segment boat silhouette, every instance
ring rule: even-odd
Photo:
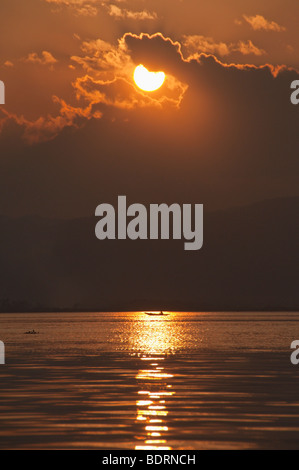
[[[149,312],[145,312],[146,315],[153,316],[165,316],[170,315],[162,312],[164,311],[162,311],[159,313]]]

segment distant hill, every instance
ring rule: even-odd
[[[204,246],[199,252],[187,252],[183,250],[183,241],[98,241],[94,233],[96,218],[81,218],[73,220],[55,220],[37,217],[24,217],[17,219],[0,216],[0,311],[97,310],[125,310],[156,309],[191,310],[299,310],[299,198],[287,198],[261,202],[250,206],[208,213],[204,211]]]

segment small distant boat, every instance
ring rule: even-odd
[[[30,330],[24,333],[24,334],[31,335],[39,334],[39,332],[37,332],[33,329],[34,330]]]
[[[170,314],[167,314],[162,311],[159,313],[150,312],[146,312],[144,313],[150,316],[166,316]]]

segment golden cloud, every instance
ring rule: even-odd
[[[6,117],[0,121],[0,131],[8,120],[14,120],[23,130],[23,138],[28,144],[32,144],[53,139],[66,127],[80,127],[86,120],[103,118],[103,109],[131,110],[146,107],[159,108],[166,107],[179,108],[188,86],[169,73],[162,89],[152,94],[147,93],[137,88],[133,80],[133,73],[137,65],[133,60],[126,42],[127,35],[131,33],[127,33],[119,39],[116,45],[111,44],[100,39],[83,42],[81,46],[82,55],[70,57],[73,63],[83,68],[85,74],[76,78],[72,85],[75,92],[74,98],[78,104],[69,104],[63,99],[53,95],[53,101],[60,106],[59,113],[55,116],[49,115],[40,117],[32,121],[21,115],[9,112],[5,109],[1,110]],[[31,52],[23,61],[30,63],[53,66],[57,61],[50,52],[43,51],[41,55]]]
[[[157,19],[157,14],[154,12],[150,12],[146,10],[140,11],[132,11],[127,9],[123,9],[113,4],[109,5],[107,5],[107,10],[109,15],[117,19],[122,19],[145,20],[153,20]]]
[[[270,21],[265,18],[261,15],[250,16],[244,15],[243,16],[243,17],[248,24],[255,30],[259,30],[270,31],[281,32],[286,30],[286,28],[273,21]]]
[[[46,2],[57,6],[63,7],[68,7],[72,8],[77,15],[89,16],[93,16],[97,15],[98,11],[97,4],[99,3],[98,0],[45,0]]]
[[[223,42],[216,43],[213,38],[200,35],[190,35],[188,36],[184,36],[183,43],[184,46],[189,52],[198,53],[199,51],[205,53],[217,54],[221,56],[225,56],[231,53],[231,46]]]
[[[52,65],[56,63],[57,61],[51,53],[47,51],[42,51],[41,56],[34,52],[30,53],[24,60],[26,62],[44,65]]]
[[[246,41],[248,42],[243,41],[239,41],[237,47],[233,50],[238,51],[244,55],[248,55],[252,54],[258,56],[260,56],[266,53],[263,49],[261,49],[254,45],[251,40]]]
[[[106,0],[98,1],[100,0],[44,0],[48,3],[55,5],[59,7],[68,7],[72,9],[76,15],[89,16],[96,16],[100,8],[105,8],[109,16],[113,17],[113,18],[118,20],[122,19],[141,20],[153,20],[157,19],[157,14],[154,12],[150,12],[147,10],[137,11],[133,11],[129,9],[125,8],[121,8],[114,3],[123,4],[121,3],[126,3],[126,0],[115,0],[112,5],[110,1]]]
[[[112,106],[130,109],[137,107],[152,106],[161,106],[164,102],[179,107],[184,94],[187,89],[187,85],[181,82],[172,75],[168,74],[162,91],[153,95],[145,94],[134,85],[133,78],[134,69],[140,63],[135,63],[131,56],[126,40],[130,33],[126,33],[123,37],[119,39],[117,45],[113,45],[100,39],[87,42],[83,42],[81,49],[84,54],[83,56],[73,56],[71,59],[82,67],[88,73],[83,79],[79,79],[75,82],[74,86],[78,94],[77,98],[83,98],[94,101],[96,99],[100,102]],[[118,96],[114,99],[111,95],[111,90]],[[85,88],[88,83],[88,93]],[[94,90],[89,89],[93,84]]]
[[[245,41],[240,41],[237,43],[232,43],[228,44],[224,42],[215,42],[213,38],[199,35],[191,35],[189,36],[184,36],[182,44],[185,48],[189,54],[189,58],[198,58],[200,54],[204,53],[207,54],[214,54],[221,57],[227,56],[235,52],[238,52],[244,55],[252,54],[258,56],[265,54],[265,51],[255,46],[251,40]]]
[[[91,103],[86,108],[74,107],[70,106],[63,100],[53,95],[53,101],[60,105],[60,113],[56,116],[42,116],[32,122],[23,116],[19,116],[13,113],[10,113],[3,108],[0,110],[4,114],[4,118],[0,120],[0,133],[7,122],[12,121],[16,122],[23,130],[23,138],[26,143],[30,145],[51,140],[55,138],[65,127],[73,127],[78,128],[80,124],[80,119],[102,118],[102,114],[98,111],[93,112]]]
[[[22,128],[24,139],[30,144],[55,138],[66,127],[78,128],[91,119],[101,119],[106,113],[109,118],[116,119],[120,116],[127,119],[130,114],[123,114],[124,110],[128,111],[147,108],[166,110],[170,109],[179,109],[190,85],[189,101],[192,91],[200,76],[201,87],[204,91],[204,83],[218,82],[219,76],[224,76],[229,82],[229,71],[252,71],[251,77],[258,69],[262,74],[277,77],[287,67],[274,67],[270,65],[258,66],[243,64],[225,64],[210,53],[217,45],[224,56],[227,51],[220,43],[213,43],[212,38],[196,37],[185,37],[183,43],[190,48],[189,55],[184,56],[181,43],[159,33],[151,35],[144,33],[138,35],[130,32],[124,34],[114,45],[101,39],[85,41],[81,44],[81,54],[70,57],[77,71],[81,70],[73,80],[74,95],[69,104],[61,97],[53,96],[53,102],[60,106],[57,115],[43,115],[31,121],[25,117],[8,112],[6,108],[0,109],[5,117],[0,123],[0,129],[9,120],[13,120]],[[166,81],[162,88],[152,94],[144,92],[135,86],[133,79],[134,68],[141,63],[152,71],[163,70],[166,74]],[[229,52],[238,51],[245,55],[251,54],[260,55],[264,52],[249,41],[245,42],[239,41],[239,43],[227,45]],[[26,59],[27,62],[52,65],[57,61],[50,52],[44,51],[41,55],[32,52]],[[199,47],[200,43],[206,47],[205,52],[190,53],[192,48]]]

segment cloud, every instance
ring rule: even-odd
[[[98,9],[92,5],[88,4],[81,7],[77,7],[76,9],[76,13],[79,15],[86,16],[96,16],[98,13]]]
[[[44,0],[48,3],[55,5],[59,7],[67,7],[72,8],[76,15],[89,16],[96,16],[98,12],[98,0]]]
[[[242,20],[236,19],[234,20],[234,24],[238,25],[238,26],[242,25]]]
[[[240,41],[236,43],[232,43],[228,44],[223,42],[215,42],[213,38],[199,35],[191,35],[189,36],[184,36],[182,44],[185,48],[189,54],[189,58],[194,58],[198,57],[202,53],[211,54],[215,54],[216,56],[223,57],[227,56],[233,53],[238,52],[244,55],[248,55],[250,54],[258,56],[265,54],[265,51],[255,46],[251,40],[246,41]]]
[[[216,54],[220,56],[225,56],[231,53],[231,46],[223,42],[216,43],[213,38],[200,35],[190,35],[188,36],[184,36],[183,44],[185,48],[189,51]]]
[[[34,52],[30,53],[24,60],[25,62],[37,64],[46,65],[53,65],[58,62],[57,61],[51,53],[47,51],[42,51],[41,56]]]
[[[234,49],[235,51],[239,51],[240,53],[244,55],[248,55],[252,54],[253,55],[260,56],[266,53],[264,50],[259,48],[253,44],[251,40],[246,41],[248,42],[243,41],[239,41],[237,45]]]
[[[134,11],[126,9],[123,9],[113,4],[109,4],[111,5],[107,5],[107,10],[109,15],[117,19],[123,19],[144,20],[153,20],[157,19],[157,14],[154,12],[150,12],[146,10],[140,11]]]
[[[53,95],[53,102],[59,105],[60,109],[57,115],[46,115],[32,121],[22,116],[4,111],[5,117],[1,122],[2,130],[13,119],[22,129],[24,141],[29,144],[34,144],[54,139],[64,129],[70,127],[78,128],[91,119],[101,119],[106,109],[125,110],[168,107],[179,108],[187,90],[188,86],[169,73],[161,90],[151,94],[146,93],[136,87],[133,81],[133,73],[137,63],[133,62],[126,40],[129,35],[125,35],[118,40],[116,46],[100,39],[82,42],[82,55],[70,57],[72,61],[83,69],[84,75],[76,78],[72,84],[75,102],[69,105],[64,99]],[[53,66],[57,61],[50,52],[43,51],[41,55],[32,52],[23,60],[29,63]]]
[[[110,16],[117,20],[123,19],[140,20],[138,21],[147,20],[153,20],[157,19],[157,14],[154,12],[150,12],[147,10],[135,11],[125,8],[117,6],[115,3],[122,4],[128,2],[125,0],[115,0],[111,5],[111,1],[105,0],[45,0],[46,2],[57,6],[58,7],[67,7],[72,9],[76,15],[89,16],[96,16],[101,8],[105,8],[109,16]]]
[[[0,109],[4,116],[4,117],[0,122],[0,132],[8,126],[11,122],[15,122],[22,130],[22,137],[25,143],[30,145],[50,141],[59,135],[62,130],[68,127],[79,128],[82,120],[88,120],[92,118],[98,119],[102,117],[102,114],[98,111],[91,111],[91,103],[85,108],[73,107],[60,98],[53,96],[53,101],[60,105],[60,113],[56,116],[42,116],[33,121],[27,119],[23,116],[19,116],[13,113],[9,113],[4,109]]]
[[[82,47],[83,56],[73,56],[71,59],[82,67],[87,72],[86,76],[78,79],[74,84],[78,98],[84,98],[92,101],[95,105],[95,101],[106,105],[129,109],[148,106],[158,107],[163,104],[167,104],[179,107],[187,88],[186,84],[175,78],[172,74],[168,74],[162,90],[152,94],[147,94],[136,88],[132,79],[135,67],[140,64],[132,59],[127,42],[128,38],[135,36],[128,33],[118,40],[117,45],[113,45],[100,39],[83,42]]]
[[[266,19],[261,15],[250,16],[244,15],[243,16],[243,17],[246,21],[252,28],[254,30],[259,30],[270,31],[281,32],[286,31],[286,28],[273,21],[270,21]]]
[[[119,40],[116,46],[100,39],[97,40],[85,41],[82,44],[81,48],[84,55],[78,56],[72,56],[71,60],[80,64],[83,68],[89,72],[104,71],[106,70],[112,77],[117,70],[122,73],[131,69],[133,65],[129,54],[123,41]]]
[[[289,44],[286,46],[286,48],[287,52],[292,54],[293,52],[294,54],[295,50],[293,46]]]
[[[5,119],[2,125],[2,130],[13,119],[22,129],[23,137],[28,144],[54,139],[66,128],[78,129],[92,120],[112,119],[126,119],[135,113],[158,110],[162,113],[182,114],[188,110],[189,115],[194,115],[199,93],[202,97],[198,108],[206,110],[200,116],[200,121],[205,116],[207,123],[213,114],[217,95],[220,103],[230,95],[228,111],[235,100],[235,91],[248,86],[254,93],[255,85],[260,81],[266,90],[268,86],[274,86],[269,77],[275,78],[275,84],[280,83],[279,79],[286,73],[286,67],[274,67],[270,65],[258,67],[250,65],[232,64],[224,64],[211,53],[217,46],[222,53],[226,53],[225,46],[221,47],[221,43],[213,43],[212,38],[196,37],[184,37],[183,45],[191,48],[184,57],[181,43],[159,33],[151,35],[144,33],[140,34],[126,33],[114,44],[100,39],[85,41],[81,44],[81,53],[70,58],[76,66],[77,77],[73,81],[73,97],[68,102],[62,97],[53,96],[53,100],[59,107],[58,113],[50,115],[41,115],[40,118],[32,121],[22,116],[6,112]],[[136,87],[132,78],[135,67],[141,63],[153,71],[163,70],[166,74],[165,85],[155,93],[145,93]],[[230,53],[238,51],[245,55],[253,54],[258,55],[264,53],[250,41],[244,42],[227,45]],[[32,52],[26,60],[33,63],[50,64],[57,60],[50,54],[45,52],[40,56]],[[205,47],[205,52],[198,50],[195,54],[193,49],[201,46]],[[189,123],[192,130],[195,120]],[[191,116],[186,115],[186,123]],[[223,109],[223,104],[218,106]]]

